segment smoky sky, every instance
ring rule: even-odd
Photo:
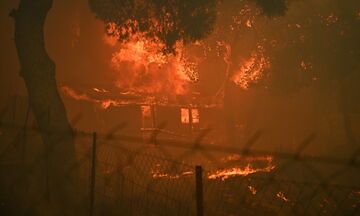
[[[262,13],[267,16],[271,17],[276,16],[280,16],[285,15],[285,14],[287,10],[287,0],[254,0],[257,5],[262,9]]]
[[[270,67],[262,80],[247,91],[240,89],[235,85],[230,85],[233,101],[232,112],[239,125],[245,125],[249,134],[261,127],[280,143],[298,142],[309,133],[316,131],[324,135],[323,141],[341,143],[345,136],[341,111],[347,110],[351,115],[354,133],[359,136],[359,101],[358,97],[360,79],[359,74],[360,2],[356,0],[306,0],[302,1],[266,0],[236,1],[239,8],[230,8],[234,1],[224,0],[223,5],[219,7],[213,33],[204,40],[215,45],[219,39],[226,40],[231,45],[235,61],[247,58],[261,45],[270,61]],[[85,91],[92,88],[110,88],[116,75],[109,65],[114,52],[118,51],[119,45],[109,46],[105,40],[105,26],[90,9],[88,0],[73,1],[69,0],[54,0],[54,4],[48,15],[45,26],[45,37],[47,51],[56,64],[56,75],[59,86],[66,85],[80,91]],[[20,73],[13,37],[14,31],[14,22],[8,15],[11,10],[17,7],[17,1],[7,0],[0,2],[0,90],[0,102],[2,106],[8,102],[8,97],[14,94],[27,95]],[[225,74],[226,65],[222,57],[216,56],[224,50],[213,50],[199,67],[200,73],[200,92],[211,95],[216,93]],[[238,34],[234,37],[230,30],[231,19],[229,8],[240,17],[241,23],[238,27]],[[74,115],[80,111],[72,101],[65,98],[69,115]],[[203,55],[202,51],[195,50],[199,55]],[[243,8],[245,13],[238,14]],[[89,114],[94,108],[88,108]],[[215,29],[222,29],[219,33]],[[234,62],[233,69],[237,69]]]

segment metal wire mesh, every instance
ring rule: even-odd
[[[95,140],[92,133],[75,131],[76,162],[67,171],[68,175],[57,177],[78,187],[76,191],[84,200],[82,208],[89,210],[89,197],[93,197],[94,201],[91,215],[196,215],[195,178],[195,165],[199,164],[203,166],[204,215],[224,216],[247,215],[359,215],[360,196],[359,147],[350,158],[336,158],[307,155],[303,153],[316,137],[313,133],[305,138],[299,145],[295,153],[256,150],[252,148],[260,136],[260,132],[255,133],[241,148],[218,146],[206,143],[205,138],[209,130],[204,130],[192,141],[157,138],[165,126],[161,125],[152,131],[147,138],[121,134],[127,124],[120,124],[105,134],[98,134]],[[45,148],[41,145],[40,132],[35,125],[29,125],[27,121],[21,126],[3,120],[0,125],[0,142],[1,204],[0,209],[18,208],[19,215],[25,214],[35,208],[45,208],[54,186],[50,186],[54,179],[46,164],[52,155],[51,151],[37,151]],[[248,158],[265,158],[270,155],[272,159],[270,165],[252,161],[252,170],[257,166],[268,166],[268,171],[251,172],[235,175],[231,175],[231,167],[248,167]],[[235,154],[237,158],[224,163],[221,159]],[[75,171],[80,178],[74,179],[70,176]],[[94,140],[96,145],[96,158],[93,157]],[[214,177],[214,173],[221,174],[220,170],[230,171]],[[94,181],[91,185],[91,175],[94,175]],[[2,119],[6,110],[0,112]],[[31,193],[31,197],[21,195]],[[94,168],[93,160],[97,160]],[[37,187],[36,191],[30,190]]]

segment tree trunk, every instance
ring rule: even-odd
[[[28,92],[30,105],[36,119],[45,148],[45,156],[41,156],[38,166],[43,166],[46,164],[48,171],[47,177],[48,189],[44,197],[46,202],[40,201],[45,208],[52,209],[45,213],[43,209],[37,209],[39,215],[48,215],[56,213],[56,215],[75,215],[80,203],[76,195],[77,173],[70,171],[75,162],[75,154],[73,142],[73,131],[68,121],[65,108],[58,92],[55,77],[55,65],[48,55],[45,48],[44,33],[44,25],[47,14],[52,6],[53,0],[21,0],[18,9],[12,11],[9,15],[15,19],[15,43],[21,68],[20,73],[24,80]]]

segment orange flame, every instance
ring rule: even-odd
[[[100,105],[100,107],[105,109],[111,106],[118,106],[131,104],[133,103],[132,101],[122,100],[118,100],[106,99],[102,100],[93,98],[88,95],[89,94],[83,93],[78,93],[74,90],[71,88],[67,86],[63,86],[59,89],[66,95],[76,100],[86,101],[98,104]],[[103,93],[108,91],[95,88],[92,89],[96,92],[99,92]]]
[[[224,181],[230,177],[239,176],[247,176],[247,175],[259,172],[269,172],[276,167],[272,165],[264,168],[251,168],[253,167],[249,164],[244,168],[239,168],[235,167],[228,169],[220,170],[216,171],[208,176],[209,179],[217,179],[219,178]]]
[[[221,159],[222,162],[235,161],[243,160],[246,161],[265,161],[270,164],[273,160],[273,156],[243,156],[238,154],[234,154],[232,155],[231,155]]]
[[[278,192],[276,195],[276,196],[286,202],[290,201],[289,200],[287,197],[286,198],[283,192]]]
[[[176,55],[163,53],[165,46],[161,41],[156,38],[150,39],[146,37],[146,33],[133,33],[131,29],[117,29],[115,24],[109,23],[107,26],[107,33],[113,36],[119,36],[129,34],[129,39],[122,43],[119,51],[114,53],[111,60],[111,65],[116,73],[116,79],[115,84],[119,89],[136,93],[145,94],[155,94],[165,96],[183,95],[188,93],[192,83],[198,80],[197,66],[197,62],[191,62],[185,54],[182,42],[178,42],[175,46]],[[135,22],[129,21],[134,26],[138,25]],[[154,23],[154,28],[157,26]]]
[[[265,69],[269,67],[269,60],[263,54],[263,48],[260,46],[258,46],[259,50],[259,52],[257,52],[253,51],[249,59],[247,59],[240,64],[238,69],[231,78],[232,81],[243,89],[248,89],[251,83],[257,83],[263,77],[263,73]]]
[[[173,175],[165,173],[161,173],[156,171],[152,171],[151,173],[153,178],[161,178],[176,179],[180,179],[178,178],[190,175],[193,175],[194,173],[193,171],[189,171],[183,172],[182,173]]]
[[[253,186],[248,186],[249,191],[254,195],[256,195],[257,191]]]

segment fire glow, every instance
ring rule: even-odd
[[[157,171],[152,171],[151,173],[153,178],[160,178],[175,179],[179,179],[181,177],[190,176],[188,175],[193,175],[194,173],[193,171],[189,171],[183,172],[182,173],[173,175],[165,173],[161,173]]]
[[[114,53],[111,60],[111,67],[116,73],[116,82],[115,84],[119,89],[144,94],[160,94],[170,96],[167,94],[183,95],[189,92],[190,84],[198,80],[197,69],[197,62],[191,62],[186,55],[184,45],[180,42],[176,43],[175,48],[176,55],[171,53],[164,53],[165,45],[155,38],[149,40],[145,35],[147,33],[137,33],[133,34],[130,31],[130,39],[121,43],[120,50]],[[108,24],[108,33],[113,33],[114,29],[113,25]],[[130,30],[124,29],[114,35],[123,34]]]
[[[209,174],[208,178],[211,179],[220,179],[224,181],[225,180],[231,177],[240,176],[247,176],[247,175],[259,172],[269,172],[275,168],[276,167],[272,164],[273,158],[272,156],[245,157],[245,156],[234,154],[221,159],[222,162],[226,164],[227,163],[241,162],[246,161],[247,163],[246,167],[235,166],[228,168],[218,170]],[[260,168],[255,168],[253,164],[257,163],[255,162],[265,162],[265,166],[259,167]]]
[[[236,155],[231,155],[220,160],[223,163],[233,162],[240,161],[246,161],[248,165],[244,166],[232,166],[232,167],[208,172],[207,178],[211,180],[220,179],[223,181],[229,178],[239,176],[248,176],[248,175],[260,172],[268,172],[272,171],[275,167],[272,163],[274,157],[270,156],[248,157],[244,157],[240,155],[234,154]],[[171,174],[163,172],[160,172],[159,168],[159,164],[156,171],[151,172],[153,178],[160,178],[177,179],[186,176],[192,175],[195,173],[192,171],[187,171],[177,174]],[[262,162],[266,162],[265,166],[256,168],[251,164],[257,162],[255,161]],[[253,188],[249,188],[252,192],[256,194],[256,190]]]
[[[217,179],[221,179],[223,181],[231,177],[240,176],[246,176],[250,174],[261,172],[270,172],[273,168],[274,170],[275,166],[271,166],[263,168],[253,168],[249,163],[245,168],[235,167],[227,169],[222,170],[218,170],[214,172],[208,174],[207,178],[213,180]],[[174,179],[178,179],[185,176],[193,175],[195,173],[192,171],[188,171],[178,174],[171,175],[171,174],[166,173],[162,173],[158,171],[152,171],[151,173],[153,178],[163,178]],[[256,191],[252,193],[256,193]]]
[[[150,32],[142,32],[134,30],[139,25],[129,19],[128,23],[130,27],[118,29],[115,23],[107,23],[107,31],[104,40],[105,44],[113,47],[116,51],[113,51],[111,59],[108,60],[111,71],[112,80],[110,85],[109,90],[97,87],[92,88],[91,92],[82,92],[80,93],[69,86],[62,86],[62,92],[76,100],[81,100],[99,104],[101,108],[106,109],[111,106],[121,106],[133,104],[146,105],[153,104],[171,106],[190,106],[195,104],[200,107],[221,107],[223,103],[223,94],[212,95],[211,101],[198,93],[198,82],[200,78],[199,65],[208,57],[198,57],[185,46],[181,40],[174,44],[174,53],[165,52],[166,45],[155,37],[150,39],[147,35]],[[236,62],[232,63],[235,67],[235,71],[230,76],[226,75],[227,80],[235,84],[240,88],[244,90],[248,90],[252,84],[258,83],[264,76],[264,72],[270,65],[269,60],[264,54],[264,47],[258,44],[256,48],[248,58],[240,57]],[[185,124],[199,123],[199,112],[195,109],[181,110],[181,121]],[[205,41],[198,41],[191,45],[196,46],[200,49],[207,49],[204,45]],[[123,35],[129,35],[125,41],[119,40]],[[224,62],[229,63],[228,57],[224,56]],[[156,21],[154,24],[152,31],[156,31]],[[206,99],[204,104],[200,102],[202,97]],[[91,94],[92,90],[98,94],[96,95]],[[231,46],[226,48],[231,51]],[[216,92],[222,92],[221,88]],[[197,98],[193,96],[197,94]]]
[[[286,202],[287,202],[290,200],[286,197],[285,196],[283,192],[279,192],[276,194],[276,198],[277,197],[282,200]]]
[[[241,62],[238,67],[238,69],[234,74],[231,79],[234,83],[240,87],[245,90],[249,89],[249,88],[252,83],[256,83],[259,82],[264,75],[264,70],[268,68],[270,65],[268,58],[264,56],[262,46],[258,46],[259,51],[253,51],[251,54],[250,58],[240,61]]]
[[[214,173],[209,175],[208,178],[211,179],[220,179],[224,181],[225,180],[231,177],[240,176],[247,176],[247,175],[259,172],[269,172],[275,168],[275,166],[271,166],[263,168],[254,168],[249,164],[244,168],[234,167],[232,168],[215,171]]]

